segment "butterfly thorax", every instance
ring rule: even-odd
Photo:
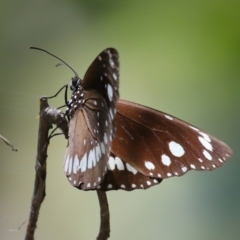
[[[67,105],[66,114],[71,118],[77,109],[81,109],[83,107],[84,103],[84,96],[82,84],[82,80],[78,77],[73,77],[70,83],[70,88],[73,92],[71,98],[67,103]]]

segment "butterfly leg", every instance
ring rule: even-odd
[[[65,85],[59,89],[57,93],[54,95],[50,97],[47,97],[47,99],[51,99],[52,98],[57,97],[58,94],[64,89],[65,89],[65,96],[64,94],[65,100],[65,105],[61,107],[63,107],[67,105],[67,95],[68,85],[67,84]],[[60,106],[59,108],[61,108]]]

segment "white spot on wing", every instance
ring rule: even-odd
[[[105,146],[103,142],[101,144],[101,150],[104,155],[105,153]]]
[[[115,81],[117,80],[117,76],[116,73],[113,73],[113,77]]]
[[[116,165],[117,167],[117,169],[120,170],[124,170],[124,166],[122,161],[119,157],[115,157],[115,158],[111,156],[110,157],[108,163],[108,169],[110,170],[114,170]]]
[[[94,165],[95,157],[95,153],[93,149],[89,151],[88,160],[88,169],[91,169]]]
[[[71,174],[72,170],[72,157],[69,158],[68,170],[68,174]]]
[[[110,103],[112,101],[113,95],[113,89],[111,85],[109,84],[108,83],[107,90],[108,96]]]
[[[212,160],[212,157],[208,151],[204,150],[203,149],[203,153],[205,157],[209,160]]]
[[[65,173],[67,173],[69,161],[69,155],[66,157],[64,169]]]
[[[85,172],[87,167],[87,153],[85,153],[84,156],[83,156],[79,166],[79,169],[81,169],[81,172]]]
[[[169,166],[171,164],[171,160],[170,159],[167,155],[163,154],[161,157],[161,160],[164,165]]]
[[[173,141],[172,140],[169,144],[169,148],[172,154],[177,157],[181,157],[183,156],[185,152],[182,146],[179,144]]]
[[[147,169],[151,170],[155,169],[155,165],[153,163],[149,161],[145,161],[145,165]]]
[[[196,169],[195,165],[194,164],[190,164],[190,166],[192,169]]]
[[[166,118],[170,120],[174,120],[173,119],[171,116],[167,115],[165,115]]]
[[[73,173],[76,174],[77,174],[78,169],[79,165],[79,160],[77,155],[75,155],[73,165]]]
[[[219,158],[219,160],[218,158],[219,162],[223,163],[223,160]]]
[[[211,142],[211,140],[209,136],[205,133],[201,132],[198,133],[201,134],[204,138],[206,141]]]
[[[134,174],[138,173],[137,172],[137,170],[130,165],[131,164],[126,163],[127,170],[133,173]]]
[[[113,120],[114,118],[113,113],[111,107],[109,111],[111,119]]]
[[[202,145],[208,150],[212,151],[212,149],[213,149],[211,144],[204,138],[199,136],[198,138]]]
[[[96,152],[96,161],[98,162],[100,160],[101,156],[101,151],[99,143],[95,148]]]
[[[198,132],[200,130],[195,127],[191,126],[189,127]]]
[[[114,170],[115,168],[115,161],[113,157],[111,156],[109,157],[108,166],[109,171],[110,170]]]
[[[124,166],[122,161],[119,157],[115,157],[115,162],[117,166],[118,170],[124,170]]]
[[[182,167],[182,171],[185,172],[188,170],[187,167],[183,166],[185,167]]]
[[[113,60],[111,59],[113,58],[109,58],[109,62],[111,67],[113,68],[114,66],[115,65]]]
[[[96,165],[97,160],[96,153],[96,148],[94,146],[93,151],[94,155],[93,160],[93,167],[97,166]]]
[[[108,134],[104,133],[104,143],[107,144],[108,142],[107,135]]]

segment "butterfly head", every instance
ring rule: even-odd
[[[78,89],[82,82],[82,80],[76,75],[75,77],[71,78],[70,83],[70,89],[74,92]]]

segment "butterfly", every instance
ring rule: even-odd
[[[190,170],[213,170],[219,167],[232,156],[232,150],[223,142],[194,126],[170,115],[151,108],[127,101],[119,99],[119,56],[117,50],[113,48],[107,48],[97,56],[88,69],[84,76],[81,80],[75,70],[64,61],[47,51],[36,47],[31,48],[43,51],[58,59],[72,70],[76,76],[70,80],[71,98],[68,102],[65,91],[66,115],[69,122],[69,137],[65,155],[64,171],[70,183],[75,187],[82,190],[101,190],[105,191],[122,189],[128,191],[139,189],[145,189],[157,185],[164,179],[175,176],[181,176]],[[62,87],[55,96],[60,92]]]
[[[107,48],[98,55],[88,69],[82,80],[76,75],[71,79],[70,87],[73,92],[71,98],[67,103],[67,109],[66,113],[70,120],[68,145],[66,150],[64,168],[65,173],[70,183],[75,187],[82,190],[116,190],[120,189],[128,191],[139,189],[146,189],[160,183],[163,179],[175,176],[181,176],[190,170],[212,170],[219,167],[232,156],[232,151],[225,143],[197,128],[175,117],[151,108],[127,101],[119,99],[119,58],[117,50],[113,48]]]

